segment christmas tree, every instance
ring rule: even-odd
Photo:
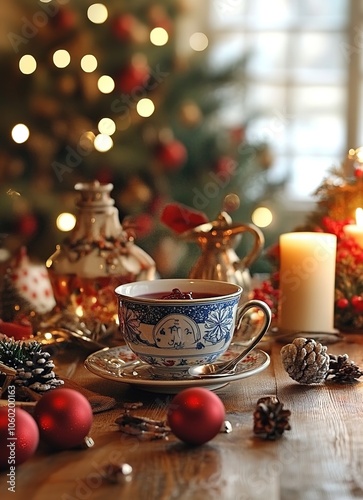
[[[1,46],[2,89],[0,98],[2,110],[0,156],[0,232],[6,234],[6,245],[13,251],[25,244],[31,257],[44,261],[64,237],[55,224],[61,212],[74,212],[75,197],[74,186],[77,182],[97,180],[114,185],[113,195],[123,224],[133,228],[139,245],[153,255],[161,277],[178,274],[186,276],[193,256],[187,243],[181,241],[159,220],[164,204],[174,201],[202,211],[212,220],[221,209],[224,197],[231,192],[237,193],[242,201],[235,217],[249,223],[252,209],[257,200],[265,195],[268,186],[265,175],[270,163],[270,155],[264,144],[248,144],[245,139],[247,117],[241,117],[241,123],[228,127],[220,123],[219,112],[223,105],[223,92],[233,81],[236,101],[243,91],[243,71],[246,57],[232,67],[217,71],[207,61],[206,52],[196,47],[186,55],[177,46],[189,46],[189,34],[178,31],[179,23],[185,14],[186,4],[179,0],[137,0],[127,4],[112,0],[103,5],[84,0],[29,2],[25,0],[13,0],[3,13],[7,26]]]

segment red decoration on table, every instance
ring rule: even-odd
[[[20,319],[15,322],[5,322],[0,319],[0,334],[6,335],[8,338],[12,338],[15,340],[22,340],[27,339],[31,337],[33,333],[33,328],[30,322],[25,318],[24,319]]]
[[[0,469],[15,470],[11,468],[24,462],[34,454],[39,444],[39,431],[36,422],[30,414],[21,408],[11,408],[7,406],[5,407],[0,407]]]
[[[34,410],[34,417],[38,424],[41,438],[49,445],[57,449],[68,449],[76,447],[82,444],[84,439],[89,432],[92,425],[93,419],[92,409],[88,400],[79,392],[72,389],[61,388],[45,393],[37,403]]]
[[[170,405],[167,416],[167,421],[172,431],[176,436],[187,444],[196,445],[204,444],[214,438],[220,431],[225,418],[225,408],[220,398],[214,393],[204,388],[188,388],[177,394],[173,399]]]
[[[199,225],[208,222],[207,216],[202,212],[193,210],[186,206],[181,204],[175,203],[170,203],[165,206],[161,214],[161,222],[171,229],[177,233],[182,233]]]

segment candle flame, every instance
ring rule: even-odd
[[[363,227],[363,209],[361,208],[357,208],[355,213],[356,223],[357,226]]]

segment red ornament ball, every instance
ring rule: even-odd
[[[139,92],[146,88],[148,81],[150,77],[150,70],[147,64],[142,62],[139,62],[131,64],[122,71],[117,78],[118,89],[123,92],[127,94],[135,93],[135,95]]]
[[[211,440],[219,433],[225,419],[225,408],[220,398],[214,393],[206,388],[189,388],[182,391],[175,396],[170,404],[167,416],[167,421],[173,433],[181,440],[188,444],[195,445],[201,445]]]
[[[160,145],[157,152],[157,158],[162,164],[166,170],[170,170],[171,171],[176,170],[183,166],[187,159],[187,152],[186,148],[183,143],[177,140],[173,140],[169,142],[161,145]]]
[[[69,449],[80,445],[88,434],[92,425],[93,419],[93,415],[91,406],[88,400],[80,393],[72,389],[60,388],[45,393],[37,403],[34,410],[34,416],[39,426],[40,436],[46,443],[55,448],[60,449]]]
[[[112,30],[115,36],[121,40],[128,41],[132,40],[132,33],[136,26],[136,20],[134,16],[126,13],[127,14],[120,15],[115,18],[112,23]]]
[[[39,444],[39,431],[36,423],[32,416],[23,409],[9,406],[0,408],[0,443],[2,443],[0,447],[0,469],[14,470],[11,468],[24,462],[34,454]]]

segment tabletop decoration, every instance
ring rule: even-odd
[[[334,332],[334,298],[336,247],[337,238],[334,234],[311,232],[292,232],[280,235],[279,244],[280,248],[280,295],[277,324],[280,331],[289,332],[293,331],[314,332]]]
[[[269,396],[267,397],[263,397],[258,400],[253,415],[254,422],[253,429],[254,434],[268,440],[275,440],[281,437],[286,430],[291,430],[291,426],[289,422],[289,418],[291,415],[291,411],[283,408],[284,406],[276,396]]]
[[[14,321],[4,321],[0,318],[0,338],[12,338],[15,340],[24,340],[33,337],[34,331],[33,325],[31,323],[26,317],[22,317],[17,319]]]
[[[311,231],[319,233],[331,233],[337,237],[337,244],[335,278],[334,315],[334,327],[345,333],[363,331],[363,250],[362,245],[363,223],[360,219],[361,209],[363,209],[363,147],[355,149],[351,149],[340,167],[334,167],[315,192],[317,200],[315,209],[308,215],[304,224],[294,230],[298,231]],[[271,260],[272,265],[275,271],[272,278],[256,288],[252,293],[252,298],[258,298],[264,300],[261,296],[270,301],[274,302],[276,294],[279,295],[280,278],[279,274],[280,262],[280,249],[278,243],[266,251]],[[278,309],[272,312],[275,313],[275,323],[278,319]],[[273,287],[273,292],[268,288]]]
[[[363,376],[363,372],[355,362],[351,360],[347,354],[337,355],[329,354],[330,358],[329,368],[327,378],[333,382],[342,383],[352,383],[362,376]]]
[[[26,411],[20,408],[14,407],[11,409],[7,407],[0,407],[0,442],[2,443],[0,447],[0,470],[7,468],[13,472],[16,466],[21,464],[33,456],[39,445],[39,431],[36,423],[31,415]]]
[[[87,398],[77,391],[66,388],[59,388],[47,393],[36,403],[33,414],[39,428],[40,438],[53,449],[60,450],[75,448],[82,445],[90,430],[93,422],[93,415],[92,408]]]
[[[179,439],[188,444],[194,446],[203,444],[211,440],[220,432],[225,420],[225,408],[220,398],[214,392],[202,387],[184,389],[174,396],[169,406],[167,416],[167,421],[172,431]]]
[[[46,263],[56,302],[55,311],[67,311],[92,331],[98,328],[98,324],[105,325],[110,329],[117,330],[117,302],[114,296],[114,290],[119,284],[142,280],[154,280],[156,272],[155,262],[145,251],[135,244],[134,233],[131,228],[125,229],[120,223],[118,210],[115,206],[115,201],[110,194],[113,188],[113,184],[104,184],[93,182],[76,184],[75,189],[79,194],[76,222],[68,237],[58,246]]]
[[[48,391],[64,384],[64,381],[58,377],[54,371],[55,366],[53,361],[49,352],[43,350],[42,344],[35,341],[26,342],[7,338],[0,340],[0,362],[6,366],[15,370],[13,381],[17,395],[17,399],[21,400],[25,393],[28,397],[35,393],[42,394]],[[0,373],[2,372],[0,366]],[[28,388],[31,392],[27,391]]]
[[[10,260],[4,274],[2,286],[0,290],[0,318],[5,323],[19,325],[19,329],[13,328],[14,333],[19,337],[28,338],[32,332],[30,325],[37,316],[49,313],[55,307],[55,301],[52,288],[45,265],[32,262],[28,257],[26,248],[22,247]],[[27,325],[29,330],[24,330]],[[2,325],[6,328],[8,325]],[[20,326],[24,326],[22,330]]]
[[[351,360],[347,354],[337,355],[329,354],[326,347],[316,340],[300,337],[293,339],[293,342],[282,347],[280,353],[283,366],[285,370],[292,379],[302,384],[317,384],[329,381],[343,384],[346,383],[352,383],[362,376],[363,372],[355,362]]]
[[[313,339],[308,339],[301,337],[293,339],[293,342],[282,347],[281,351],[281,358],[284,368],[291,378],[296,381],[303,384],[318,384],[324,381],[329,369],[330,358],[327,352],[327,347],[318,342]]]
[[[167,425],[165,421],[131,415],[129,411],[126,411],[116,418],[115,422],[119,427],[120,431],[130,435],[136,436],[142,440],[168,439],[171,429]]]
[[[249,269],[252,264],[260,254],[264,245],[264,236],[260,229],[252,223],[234,222],[229,213],[239,208],[240,200],[236,194],[231,193],[224,197],[222,209],[214,220],[209,221],[205,214],[193,210],[183,205],[173,203],[165,207],[161,215],[161,221],[186,241],[197,243],[201,251],[200,255],[189,271],[188,277],[194,279],[210,279],[235,283],[243,287],[246,294],[251,290],[251,277]],[[240,258],[234,249],[241,244],[245,234],[249,234],[248,247]]]

